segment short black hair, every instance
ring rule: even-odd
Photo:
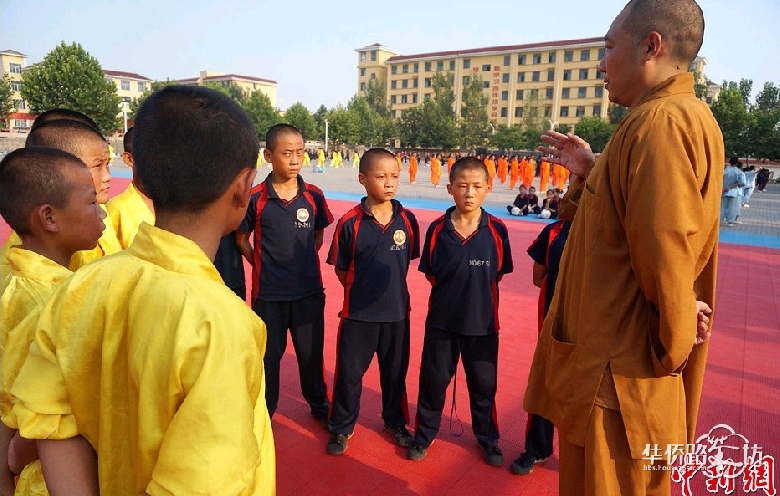
[[[0,213],[12,229],[21,235],[30,233],[29,217],[32,211],[40,205],[47,204],[60,208],[65,206],[72,190],[72,186],[63,171],[67,167],[87,167],[80,159],[72,154],[56,148],[44,147],[19,148],[7,155],[0,162]]]
[[[55,108],[44,112],[37,116],[32,125],[30,130],[31,132],[41,125],[54,120],[65,119],[81,122],[92,127],[99,132],[99,129],[95,121],[88,116],[80,112],[65,108]]]
[[[135,120],[134,143],[134,172],[140,177],[144,192],[152,199],[156,211],[175,212],[199,212],[217,200],[227,189],[241,171],[248,168],[254,168],[259,150],[259,143],[255,127],[246,112],[231,98],[217,91],[197,86],[170,85],[151,94],[140,107]]]
[[[266,149],[273,151],[278,144],[279,136],[286,133],[296,133],[303,137],[302,132],[296,127],[292,125],[284,123],[273,125],[266,133]]]
[[[730,165],[735,166],[740,162],[738,157],[736,156],[732,156],[729,161]]]
[[[462,171],[471,170],[480,170],[484,172],[486,180],[490,178],[486,165],[476,157],[466,156],[457,160],[452,166],[449,173],[449,179],[450,183],[453,183],[455,176]]]
[[[624,8],[627,13],[623,27],[638,41],[642,40],[650,33],[654,31],[659,33],[664,41],[669,43],[670,52],[674,58],[687,64],[692,63],[702,46],[705,23],[702,10],[695,0],[631,0]]]
[[[387,149],[376,147],[366,151],[360,159],[359,168],[359,173],[364,174],[368,173],[374,165],[375,161],[381,158],[387,158],[391,159],[397,163],[395,155]]]
[[[99,140],[105,143],[106,141],[102,134],[95,128],[79,121],[68,119],[57,119],[42,123],[36,128],[31,130],[25,142],[25,147],[38,146],[56,148],[63,150],[77,156],[82,156],[84,143],[90,140]]]
[[[130,127],[125,133],[123,137],[123,144],[124,152],[128,153],[133,154],[133,127]]]

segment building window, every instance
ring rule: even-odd
[[[516,91],[516,100],[523,100],[524,94],[524,90],[521,89]]]
[[[590,59],[590,49],[583,49],[581,52],[580,60],[583,61],[589,61]]]
[[[547,81],[554,81],[554,70],[549,70],[547,73]]]
[[[397,102],[397,98],[396,95],[392,95],[390,98],[390,102],[391,104],[395,104]]]
[[[560,110],[560,117],[568,117],[569,113],[569,107],[567,106],[562,106]]]
[[[594,89],[594,97],[601,98],[603,97],[603,86],[596,86]]]
[[[532,74],[532,81],[535,82],[541,81],[540,80],[540,71],[533,71]]]
[[[396,110],[392,110],[391,113],[391,117],[395,119],[396,117]]]
[[[525,82],[525,72],[519,72],[517,76],[517,81],[518,83]]]
[[[463,86],[465,86],[469,85],[471,80],[470,76],[464,76],[463,79]]]
[[[407,95],[401,95],[401,104],[405,104],[409,102],[407,100]]]
[[[711,105],[713,102],[713,98],[710,96],[708,96],[705,98],[705,102],[709,105]]]
[[[361,82],[360,85],[360,91],[366,91],[366,84],[365,82]]]
[[[491,70],[491,66],[488,64],[482,65],[482,68],[481,68],[483,72],[490,72]]]
[[[508,99],[508,91],[505,90],[501,92],[501,100],[507,101]]]
[[[504,73],[503,75],[502,73],[502,83],[509,83],[509,75],[508,73]]]
[[[506,55],[503,59],[503,64],[504,66],[508,66],[511,65],[511,57],[510,55]]]
[[[17,110],[24,110],[26,109],[26,105],[24,100],[16,99],[12,101]]]
[[[569,62],[573,61],[573,51],[571,50],[568,50],[564,51],[564,60],[565,62]]]
[[[488,81],[483,81],[482,83],[483,89],[486,89],[490,87],[490,82]]]
[[[579,79],[582,80],[587,80],[588,78],[588,74],[589,70],[587,69],[580,69],[579,72]]]
[[[430,72],[432,69],[432,63],[430,62],[425,62],[425,71]]]
[[[147,84],[146,82],[139,81],[137,84],[138,92],[144,93],[147,89]]]
[[[514,116],[516,118],[521,118],[523,115],[523,107],[515,107]]]
[[[530,92],[530,97],[531,99],[538,98],[538,89],[531,89]]]
[[[26,128],[28,127],[28,123],[26,119],[14,119],[14,127],[19,128]]]
[[[417,88],[418,86],[418,80],[419,79],[416,78],[412,79],[412,86],[413,88]]]
[[[548,57],[548,63],[555,63],[556,59],[556,52],[549,52]]]
[[[562,91],[562,96],[560,96],[564,99],[566,99],[570,98],[570,88],[563,88]]]
[[[431,93],[425,93],[424,96],[424,100],[430,100],[432,95]]]
[[[365,51],[361,51],[360,54],[360,62],[366,62],[366,53]]]
[[[598,60],[602,60],[604,58],[605,54],[605,48],[600,48],[598,51]]]
[[[553,97],[553,88],[546,88],[545,93],[545,98],[550,99],[554,98]]]
[[[576,117],[581,117],[585,115],[585,107],[583,106],[577,106],[576,111]]]
[[[506,107],[502,107],[501,110],[501,114],[500,112],[501,117],[506,118],[508,115],[508,108]]]
[[[432,85],[432,78],[428,77],[427,79],[426,77],[424,83],[425,87],[431,87]]]
[[[391,83],[391,89],[396,89],[397,87],[397,82],[396,80],[392,80]]]
[[[518,65],[525,65],[526,63],[526,55],[524,54],[520,54],[522,55],[518,55]]]
[[[599,105],[595,105],[593,108],[593,115],[599,117],[600,117],[601,113],[601,106]]]
[[[11,90],[15,92],[20,92],[21,90],[21,81],[11,80],[10,83]]]
[[[370,75],[370,79],[374,79],[376,78],[376,74],[372,72]]]
[[[121,90],[125,91],[129,91],[130,89],[130,81],[128,80],[121,80],[120,85],[121,83]]]
[[[371,53],[371,61],[374,62],[377,60],[377,52],[376,50],[372,50]]]
[[[548,118],[552,116],[552,107],[550,106],[545,106],[544,111],[544,117],[546,117]]]
[[[568,81],[571,80],[572,71],[570,70],[564,70],[563,79],[564,81]]]
[[[419,63],[414,63],[413,66],[413,72],[416,73],[419,71]]]
[[[438,61],[437,64],[437,71],[442,71],[444,68],[444,61]]]
[[[401,81],[401,87],[405,89],[406,88],[408,88],[408,81],[409,80],[405,79]]]
[[[464,59],[463,62],[463,68],[465,69],[469,69],[470,67],[470,59]]]
[[[415,94],[412,94],[412,103],[415,104],[416,104],[418,100],[416,92]]]
[[[392,65],[394,66],[391,66],[391,74],[395,75],[397,72],[398,67],[396,65]]]
[[[15,63],[9,63],[9,72],[19,74],[21,74],[22,70],[22,68],[21,64]]]
[[[454,71],[455,70],[455,66],[456,64],[455,60],[451,60],[450,62],[449,60],[449,69],[450,71]]]
[[[587,88],[585,87],[581,87],[579,88],[578,89],[578,98],[586,98],[587,94]]]
[[[408,64],[403,64],[402,69],[402,73],[406,74],[407,73],[408,73],[409,68]]]
[[[366,69],[365,68],[361,68],[360,71],[360,75],[361,77],[365,77],[366,73]]]
[[[598,70],[597,69],[596,78],[599,79],[604,79],[605,75],[606,74],[602,72]]]
[[[541,62],[541,54],[539,53],[535,53],[537,54],[533,54],[533,64],[540,64]]]

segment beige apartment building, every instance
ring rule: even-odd
[[[277,82],[272,80],[250,76],[244,76],[211,71],[201,71],[198,77],[181,79],[177,82],[184,85],[200,85],[207,82],[211,82],[225,85],[234,84],[243,90],[248,94],[257,91],[263,92],[270,100],[273,107],[276,108],[277,102]]]
[[[20,93],[22,84],[21,76],[23,70],[26,66],[26,55],[13,50],[2,50],[0,53],[0,78],[9,77],[11,88],[13,92],[13,98],[15,109],[0,126],[4,131],[19,132],[26,132],[29,128],[34,120],[34,116],[30,114],[27,102],[23,100]]]
[[[108,82],[113,83],[117,89],[117,94],[123,102],[130,103],[133,99],[137,99],[145,92],[151,88],[152,79],[135,73],[120,71],[104,70],[105,78]]]
[[[521,125],[529,114],[534,113],[551,124],[564,124],[573,126],[581,117],[594,115],[606,119],[609,102],[603,83],[603,74],[598,71],[599,62],[604,56],[604,37],[584,39],[555,41],[521,45],[499,46],[408,55],[400,55],[378,43],[358,49],[358,92],[363,95],[370,80],[377,79],[385,85],[387,98],[393,117],[400,118],[406,110],[414,107],[433,95],[432,80],[436,73],[448,73],[452,76],[456,115],[460,115],[463,91],[473,78],[481,77],[484,92],[488,98],[488,118],[496,125]],[[691,66],[703,75],[707,60],[700,56]]]

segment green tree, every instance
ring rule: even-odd
[[[288,109],[284,117],[285,121],[301,130],[304,140],[312,140],[317,138],[317,125],[312,115],[304,105],[300,102],[296,102],[291,106]]]
[[[484,146],[491,134],[492,129],[489,119],[487,110],[489,99],[483,92],[482,78],[477,75],[472,78],[463,90],[460,125],[460,143],[470,150]]]
[[[13,99],[14,93],[11,88],[10,78],[7,74],[0,82],[0,119],[7,119],[10,114],[14,112],[15,108]]]
[[[748,136],[750,141],[749,149],[754,157],[773,159],[780,158],[780,88],[771,82],[766,82],[763,89],[757,95],[755,103],[749,111],[750,115]]]
[[[108,134],[117,131],[120,99],[115,85],[105,79],[105,75],[98,61],[77,43],[67,45],[63,42],[46,55],[41,63],[32,66],[22,74],[22,97],[29,103],[31,112],[37,114],[55,108],[63,107],[82,112],[94,120],[103,133]]]
[[[619,124],[622,120],[629,112],[629,108],[625,107],[615,104],[610,104],[608,108],[608,113],[609,123],[613,125]]]
[[[749,132],[751,117],[749,110],[749,99],[752,82],[744,79],[739,83],[732,81],[724,81],[718,100],[711,105],[711,109],[723,134],[726,155],[736,154],[742,156],[750,153],[749,138]]]
[[[586,116],[581,118],[575,126],[574,133],[589,143],[593,152],[598,153],[602,152],[610,138],[614,129],[613,125],[597,116]]]
[[[359,142],[360,138],[360,125],[358,113],[351,111],[346,107],[339,105],[328,111],[327,116],[329,127],[329,142],[335,144],[355,144]]]
[[[694,92],[697,98],[702,99],[706,97],[708,88],[707,81],[703,74],[698,71],[693,71],[694,79]]]
[[[265,135],[271,127],[281,122],[281,117],[277,109],[272,106],[269,96],[260,91],[254,91],[245,99],[242,105],[245,110],[252,120],[257,130],[258,136],[261,141],[265,139]]]
[[[765,82],[764,88],[762,90],[756,97],[756,108],[761,111],[768,112],[780,108],[780,88],[771,82]]]
[[[398,127],[399,133],[403,146],[434,148],[454,148],[457,143],[457,130],[452,112],[442,116],[443,110],[434,100],[427,99],[420,105],[405,111],[400,120]]]
[[[504,150],[525,148],[524,143],[525,143],[522,129],[518,126],[510,126],[499,124],[495,133],[490,136],[489,142],[492,147]]]
[[[453,86],[454,76],[448,72],[446,73],[436,72],[432,78],[432,87],[434,95],[434,102],[439,109],[441,114],[450,118],[455,122],[455,114],[454,110],[455,98],[453,91]]]
[[[385,85],[375,78],[376,79],[370,79],[367,85],[363,96],[371,109],[383,118],[390,118],[390,108],[387,102]]]
[[[553,130],[560,133],[565,134],[572,132],[572,126],[568,124],[561,124],[559,123],[554,126]]]
[[[321,104],[319,108],[314,112],[313,117],[316,124],[317,136],[317,140],[324,140],[325,136],[325,119],[327,119],[328,110],[326,106]]]

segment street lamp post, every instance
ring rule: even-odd
[[[128,102],[124,101],[122,101],[122,109],[123,125],[123,129],[124,133],[127,133],[128,127],[127,120],[127,116],[129,108]]]
[[[326,155],[327,155],[328,149],[328,140],[329,124],[327,119],[324,120],[325,124],[325,145],[324,150]]]

